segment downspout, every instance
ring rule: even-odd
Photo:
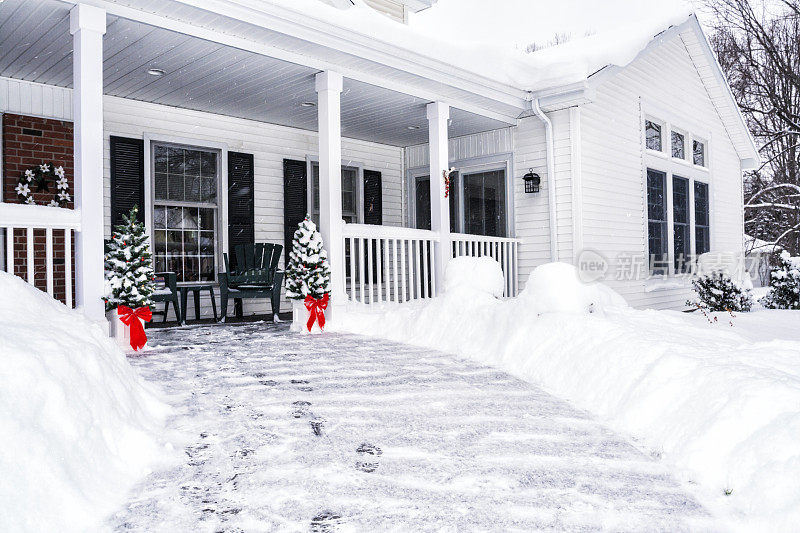
[[[548,182],[547,185],[548,193],[550,236],[550,253],[552,262],[559,261],[558,246],[557,210],[556,201],[555,174],[554,151],[553,129],[551,121],[542,110],[539,104],[539,98],[533,98],[531,101],[532,110],[545,125],[546,145],[546,161]]]

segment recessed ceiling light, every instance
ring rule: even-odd
[[[420,126],[412,125],[410,125],[406,127],[408,128],[406,129],[411,130],[416,130],[420,129]]]
[[[148,74],[154,76],[163,76],[165,73],[165,71],[161,69],[157,68],[149,68],[147,71]]]
[[[308,101],[310,102],[303,102],[299,105],[302,107],[314,107],[316,106],[316,102],[312,102]]]

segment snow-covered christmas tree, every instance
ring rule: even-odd
[[[770,289],[766,296],[759,301],[764,307],[774,309],[800,309],[800,258],[792,257],[785,249],[779,256],[777,265],[772,268],[770,278]]]
[[[287,298],[295,300],[304,300],[308,294],[317,299],[321,298],[330,291],[330,270],[327,258],[327,253],[323,247],[322,239],[314,223],[307,215],[294,233],[292,250],[289,257],[289,263],[285,273],[286,279],[286,292]]]
[[[103,299],[106,303],[106,311],[115,310],[120,304],[134,309],[152,305],[151,296],[155,289],[152,259],[149,244],[149,238],[146,234],[144,224],[137,221],[137,209],[135,206],[127,215],[123,215],[123,223],[116,226],[108,245],[105,260],[106,295]]]

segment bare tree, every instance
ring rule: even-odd
[[[711,41],[751,130],[761,146],[762,167],[746,176],[746,230],[748,234],[799,255],[800,249],[800,0],[706,0],[706,4],[715,16],[714,30]]]

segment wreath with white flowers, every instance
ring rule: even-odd
[[[43,163],[25,171],[19,178],[15,190],[21,202],[27,204],[34,204],[33,193],[33,187],[35,187],[37,192],[50,190],[48,182],[55,179],[56,190],[53,198],[47,205],[53,207],[64,207],[71,199],[70,195],[68,191],[69,187],[65,172],[62,166],[55,167],[52,163]]]

